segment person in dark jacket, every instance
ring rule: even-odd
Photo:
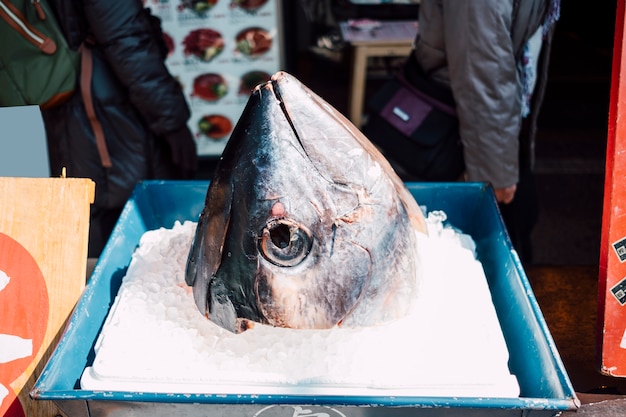
[[[195,141],[187,125],[190,111],[181,87],[169,72],[164,63],[167,51],[161,32],[160,21],[144,8],[141,0],[51,0],[69,44],[75,51],[83,47],[82,76],[89,72],[88,67],[92,66],[91,80],[62,105],[42,112],[47,135],[51,175],[60,176],[64,168],[68,177],[90,178],[96,182],[96,197],[91,209],[91,220],[89,242],[89,257],[98,257],[108,239],[125,203],[137,182],[144,179],[192,179],[197,169],[197,157]],[[89,114],[95,114],[96,124],[90,121]],[[98,135],[99,123],[102,135]],[[104,144],[98,138],[104,136]]]
[[[414,57],[421,68],[431,79],[449,87],[453,95],[459,120],[460,134],[464,149],[465,179],[471,181],[485,181],[492,184],[510,237],[522,260],[532,261],[531,231],[538,217],[538,203],[532,170],[534,161],[534,139],[537,128],[537,118],[545,89],[551,41],[560,8],[560,0],[422,0],[419,13],[419,32],[415,41]]]

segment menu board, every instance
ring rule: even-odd
[[[161,18],[164,35],[169,50],[166,64],[172,75],[180,81],[192,112],[189,125],[196,138],[199,156],[220,156],[223,149],[248,100],[251,91],[256,85],[269,80],[269,76],[282,68],[282,42],[280,26],[280,0],[147,0],[146,7],[150,7],[153,14]]]

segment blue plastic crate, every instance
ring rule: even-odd
[[[555,416],[566,410],[575,410],[579,403],[519,259],[511,244],[501,219],[492,189],[483,183],[407,183],[408,187],[419,203],[429,210],[444,210],[452,224],[472,236],[477,246],[478,257],[482,263],[509,352],[511,373],[517,377],[521,395],[515,398],[474,398],[390,396],[324,396],[294,395],[225,395],[170,393],[89,391],[80,389],[80,379],[84,369],[94,360],[94,345],[128,267],[134,250],[144,232],[162,227],[171,228],[175,221],[196,220],[203,207],[208,185],[208,181],[147,181],[137,185],[122,214],[57,347],[30,394],[37,400],[52,400],[71,417],[124,415],[132,410],[134,416],[167,416],[171,415],[208,416],[292,417],[297,415],[339,417],[378,416]]]

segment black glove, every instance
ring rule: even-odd
[[[193,179],[198,169],[198,160],[196,144],[192,134],[189,129],[186,127],[164,136],[170,147],[172,160],[178,170],[179,178],[182,179]]]

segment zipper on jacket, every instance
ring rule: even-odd
[[[43,53],[52,54],[56,51],[56,45],[52,39],[44,35],[29,24],[19,10],[15,8],[11,3],[0,0],[0,16],[14,29],[28,41],[40,49]],[[31,3],[36,10],[39,18],[42,20],[46,19],[45,14],[38,0],[31,0]]]

